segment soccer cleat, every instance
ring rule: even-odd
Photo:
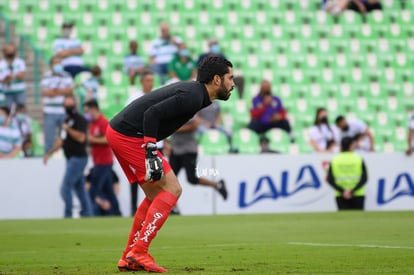
[[[127,255],[127,261],[134,266],[138,266],[142,267],[143,270],[150,272],[160,273],[164,273],[168,270],[156,264],[152,256],[147,253],[135,253],[131,251]]]
[[[227,195],[228,195],[224,180],[220,180],[219,182],[219,186],[217,190],[222,196],[225,201],[227,199]]]
[[[133,263],[128,261],[127,259],[123,258],[121,258],[118,262],[118,269],[121,273],[122,272],[139,271],[144,270],[142,267]]]

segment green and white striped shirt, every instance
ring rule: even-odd
[[[5,79],[8,75],[13,74],[13,75],[21,73],[26,71],[26,67],[25,62],[21,59],[17,57],[13,60],[12,64],[9,65],[6,60],[4,60],[0,61],[0,78],[1,80]],[[17,80],[15,79],[9,84],[7,84],[3,83],[1,89],[5,94],[20,93],[25,91],[25,82],[21,80]]]
[[[22,141],[20,133],[18,129],[14,126],[10,125],[11,126],[0,126],[0,152],[4,154],[8,154],[9,153],[17,146],[21,146]]]
[[[52,89],[73,88],[74,86],[73,81],[70,75],[65,72],[60,75],[54,74],[49,71],[43,77],[40,84],[42,92],[44,90]],[[64,97],[65,96],[62,95],[53,97],[43,96],[43,112],[46,114],[66,114],[63,105]]]

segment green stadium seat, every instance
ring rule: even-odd
[[[233,133],[232,140],[232,148],[233,150],[237,150],[238,153],[243,154],[256,154],[260,153],[261,148],[260,147],[259,136],[253,131],[244,127]]]
[[[221,155],[226,154],[230,151],[229,150],[230,147],[228,143],[227,138],[224,133],[214,129],[211,129],[206,132],[200,137],[199,144],[200,150],[199,150],[202,155]]]
[[[290,148],[291,142],[288,133],[280,129],[269,129],[265,134],[269,141],[269,149],[270,149],[277,152],[284,153],[288,153],[290,152]]]

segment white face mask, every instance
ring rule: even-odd
[[[67,28],[66,28],[62,30],[62,34],[64,38],[70,38],[72,30]]]

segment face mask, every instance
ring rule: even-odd
[[[328,119],[325,115],[325,117],[320,118],[320,123],[327,124],[328,124]]]
[[[84,116],[87,121],[90,122],[93,120],[92,115],[89,113],[85,113]]]
[[[189,51],[186,49],[181,50],[179,51],[179,55],[183,57],[188,57],[189,55]]]
[[[54,64],[53,67],[53,71],[57,74],[62,74],[64,70],[62,65],[59,63],[58,64]]]
[[[211,46],[210,49],[211,53],[215,54],[219,54],[220,52],[220,46],[217,44],[215,44]]]
[[[71,33],[71,29],[63,29],[62,33],[64,38],[70,38]]]
[[[0,115],[0,125],[3,125],[5,121],[5,116],[4,115]]]
[[[15,53],[13,52],[5,54],[5,58],[8,59],[13,59],[15,57]]]
[[[70,116],[74,115],[76,112],[76,110],[74,106],[66,106],[65,109],[67,115]]]
[[[342,131],[347,132],[349,129],[349,125],[346,125],[343,129],[342,127]]]

